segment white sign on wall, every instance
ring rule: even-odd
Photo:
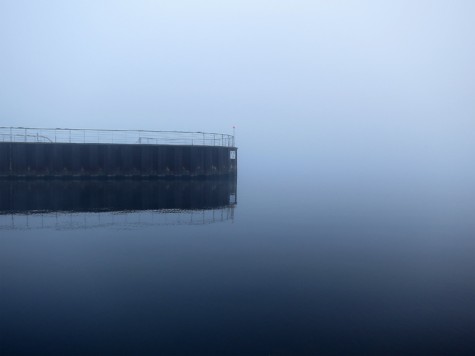
[[[236,159],[236,151],[230,151],[230,159],[234,159],[232,160]]]

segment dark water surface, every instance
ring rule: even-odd
[[[243,174],[236,185],[234,181],[132,182],[1,182],[0,190],[0,354],[218,354],[475,354],[475,201],[470,182],[452,179],[430,180],[395,179],[384,182],[365,179],[283,178],[262,179]]]

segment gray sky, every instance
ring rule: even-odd
[[[0,0],[0,126],[68,127],[77,128],[118,128],[231,132],[234,124],[237,128],[237,143],[244,152],[251,152],[256,167],[278,153],[279,159],[287,162],[300,152],[322,161],[365,162],[367,167],[388,160],[409,162],[414,168],[424,162],[461,168],[473,161],[475,120],[475,1],[276,1],[208,1],[38,1]],[[294,149],[282,150],[282,143]]]

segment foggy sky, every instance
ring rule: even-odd
[[[460,177],[472,174],[475,148],[475,1],[275,1],[35,1],[1,0],[0,5],[0,126],[95,128],[205,131],[231,133],[233,124],[237,127],[237,143],[240,148],[240,163],[244,157],[256,169],[294,162],[302,171],[315,172],[325,164],[343,172],[350,166],[352,175],[390,162],[408,169],[450,173],[455,171]],[[301,167],[307,158],[313,164]]]

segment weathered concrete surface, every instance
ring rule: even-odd
[[[209,146],[147,145],[111,144],[41,143],[22,143],[0,142],[0,178],[137,178],[184,177],[205,177],[233,175],[237,175],[237,148],[233,147]]]

